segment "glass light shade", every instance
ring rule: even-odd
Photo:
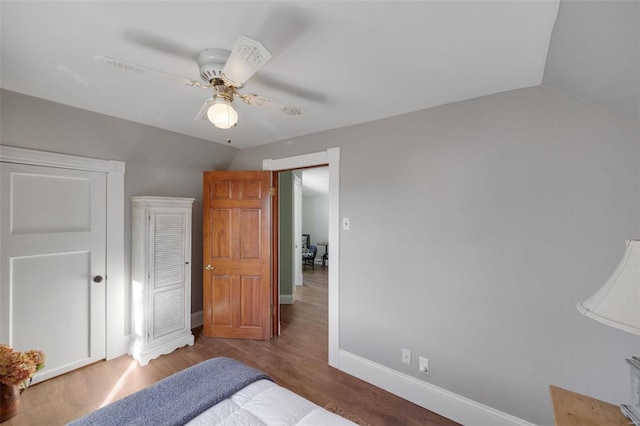
[[[577,309],[586,316],[613,327],[635,334],[640,336],[640,241],[632,240],[627,242],[627,248],[622,260],[612,275],[602,288],[585,301],[577,305]]]
[[[238,120],[238,115],[232,105],[232,102],[223,98],[217,98],[216,103],[209,108],[207,112],[208,119],[217,127],[223,129],[228,129],[236,124]]]

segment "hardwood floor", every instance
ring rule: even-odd
[[[21,412],[2,426],[27,425],[63,425],[100,407],[150,385],[163,378],[206,359],[219,356],[235,358],[271,375],[277,383],[324,407],[330,402],[349,411],[372,425],[415,425],[448,426],[457,424],[376,387],[328,366],[327,361],[327,272],[316,266],[314,271],[307,267],[304,272],[304,285],[296,291],[294,305],[282,305],[281,321],[282,335],[269,341],[206,338],[201,336],[201,329],[195,329],[196,342],[194,346],[182,348],[153,360],[146,367],[141,367],[128,356],[123,356],[110,361],[103,361],[32,386],[22,394]]]

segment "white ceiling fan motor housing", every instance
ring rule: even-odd
[[[222,70],[227,61],[231,52],[229,50],[217,48],[208,48],[199,52],[197,59],[201,78],[208,83],[217,78],[222,78]]]

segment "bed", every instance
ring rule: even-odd
[[[297,425],[304,426],[355,425],[351,421],[330,412],[277,384],[266,374],[231,358],[221,357],[207,360],[168,377],[151,386],[106,406],[69,424],[73,426],[114,425],[191,425],[195,426],[206,425],[233,426],[248,425]]]

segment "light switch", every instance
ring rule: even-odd
[[[350,230],[350,219],[348,218],[343,218],[343,230]]]

